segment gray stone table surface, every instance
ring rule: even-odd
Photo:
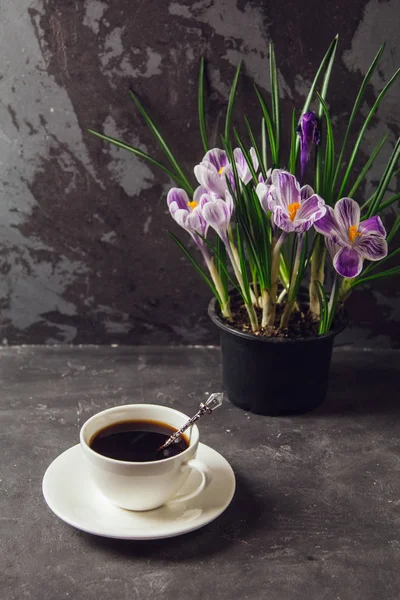
[[[227,402],[213,415],[200,422],[202,440],[226,456],[236,473],[237,491],[231,506],[217,520],[196,532],[167,540],[139,542],[106,539],[79,532],[57,518],[47,507],[41,493],[42,476],[53,459],[78,441],[79,428],[89,416],[107,407],[134,401],[163,403],[191,414],[208,392],[220,390],[219,349],[211,348],[83,347],[13,347],[0,349],[1,494],[0,597],[5,600],[58,600],[62,599],[91,600],[225,599],[274,600],[398,600],[400,596],[400,444],[399,351],[335,349],[327,403],[308,415],[272,419],[243,412]]]

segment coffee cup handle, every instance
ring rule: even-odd
[[[188,468],[197,470],[201,476],[202,480],[198,486],[195,490],[189,493],[177,496],[172,499],[168,502],[169,506],[190,500],[200,495],[211,482],[213,477],[212,473],[209,467],[203,462],[197,459],[190,459],[181,467],[184,471]]]

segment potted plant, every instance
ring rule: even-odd
[[[259,414],[272,415],[305,412],[318,406],[325,398],[334,337],[347,325],[343,305],[355,288],[368,282],[400,274],[400,267],[386,262],[398,255],[399,249],[387,250],[400,226],[400,215],[387,232],[381,220],[382,212],[400,198],[400,193],[386,198],[388,186],[394,176],[400,152],[400,139],[396,144],[377,187],[369,198],[364,198],[362,191],[365,178],[385,143],[385,138],[379,142],[360,170],[354,170],[366,129],[384,97],[399,75],[398,70],[382,90],[363,123],[353,148],[348,149],[348,140],[369,82],[376,69],[383,51],[381,47],[365,76],[355,100],[343,139],[336,140],[326,98],[338,41],[337,35],[325,54],[301,111],[294,110],[290,130],[290,155],[284,159],[281,155],[281,127],[278,78],[273,45],[270,49],[271,106],[254,85],[260,108],[261,131],[258,137],[244,115],[248,141],[232,127],[232,112],[240,70],[238,66],[229,97],[224,134],[219,148],[209,149],[204,106],[204,59],[200,66],[198,106],[200,129],[205,155],[194,169],[197,186],[193,187],[135,93],[131,92],[133,100],[169,160],[170,168],[134,147],[94,131],[95,135],[158,165],[177,185],[168,192],[167,203],[172,217],[191,237],[198,251],[194,255],[175,234],[169,233],[213,292],[208,313],[220,331],[224,388],[235,405]]]

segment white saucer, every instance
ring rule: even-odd
[[[212,470],[213,478],[209,486],[200,496],[181,504],[166,506],[147,512],[134,512],[119,508],[109,502],[98,490],[87,474],[79,443],[56,458],[48,468],[44,476],[42,488],[45,500],[52,511],[61,519],[70,525],[91,534],[113,538],[137,540],[147,540],[171,537],[187,533],[202,527],[214,520],[227,508],[231,501],[235,490],[235,477],[231,466],[218,452],[200,442],[197,454],[197,458],[205,462]],[[180,493],[187,493],[199,483],[200,475],[194,470]]]

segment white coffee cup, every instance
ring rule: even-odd
[[[116,505],[125,509],[137,511],[144,511],[157,508],[167,503],[183,502],[199,495],[212,480],[211,470],[202,462],[195,458],[199,442],[199,431],[196,424],[186,431],[185,436],[189,442],[189,447],[179,454],[165,459],[151,462],[127,462],[106,457],[92,450],[89,444],[97,432],[108,426],[124,421],[143,420],[162,422],[177,429],[183,426],[189,417],[169,407],[147,404],[130,404],[107,409],[91,417],[82,427],[80,433],[80,443],[87,466],[89,474],[97,487],[107,499]],[[192,469],[196,469],[201,474],[201,481],[196,489],[187,494],[176,496],[186,481]]]

